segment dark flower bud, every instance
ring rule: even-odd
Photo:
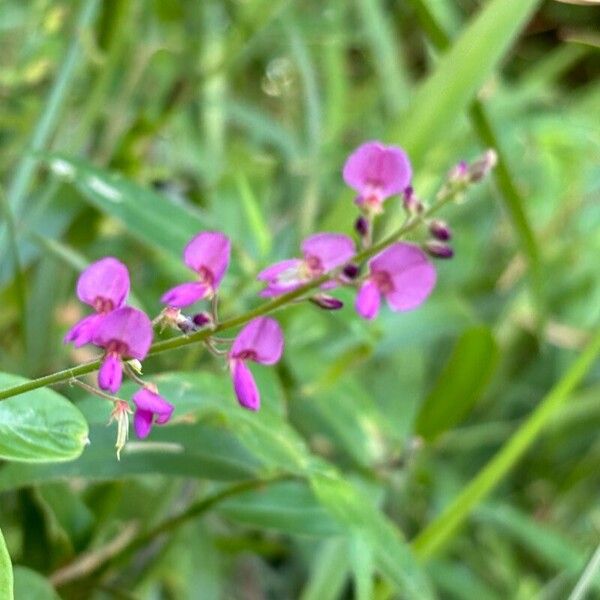
[[[194,324],[197,328],[201,328],[212,323],[212,318],[210,314],[206,312],[201,312],[193,315],[192,320]]]
[[[451,239],[452,235],[451,230],[448,225],[445,221],[434,219],[429,224],[429,230],[432,235],[438,240],[443,241],[447,241]]]
[[[426,242],[424,246],[425,250],[433,257],[437,258],[446,259],[452,258],[454,254],[452,247],[445,243],[437,240],[431,240]]]
[[[360,273],[360,269],[359,266],[352,263],[346,265],[343,270],[342,272],[344,276],[351,280],[353,280],[357,278]]]
[[[310,301],[321,308],[328,310],[340,310],[343,306],[343,302],[337,298],[324,294],[318,294],[310,298]]]
[[[406,211],[411,215],[417,215],[423,212],[424,208],[422,203],[414,193],[412,186],[408,186],[403,193],[403,204]]]
[[[368,236],[369,231],[369,226],[370,228],[369,221],[363,216],[359,216],[356,221],[354,227],[356,232],[362,237]]]

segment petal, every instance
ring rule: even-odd
[[[92,264],[83,271],[79,277],[77,284],[77,294],[80,300],[92,307],[98,298],[111,301],[113,309],[122,306],[126,299],[130,288],[129,274],[126,266],[113,257],[106,257]]]
[[[207,231],[197,235],[186,245],[183,255],[185,264],[194,271],[198,272],[203,267],[207,268],[213,275],[213,288],[217,288],[227,269],[230,261],[231,245],[230,239],[221,232],[213,231]]]
[[[142,388],[133,395],[132,399],[137,409],[151,412],[157,416],[157,423],[162,424],[166,423],[171,417],[174,410],[174,406],[168,402],[160,395],[147,388]]]
[[[192,282],[181,284],[170,289],[161,298],[161,302],[175,308],[181,308],[186,307],[206,297],[211,292],[211,288],[201,283]]]
[[[122,364],[120,358],[116,355],[111,353],[105,356],[98,373],[98,384],[101,389],[108,391],[114,394],[120,389],[122,381]]]
[[[349,156],[344,166],[343,177],[346,184],[359,192],[365,191],[376,187],[381,189],[382,199],[402,191],[408,186],[412,177],[412,169],[406,153],[400,148],[395,146],[386,146],[380,142],[372,141],[362,145]]]
[[[106,348],[112,342],[121,342],[127,346],[126,356],[142,360],[146,355],[152,342],[153,332],[152,324],[146,313],[131,307],[122,307],[106,315],[96,329],[93,343]]]
[[[369,280],[367,280],[361,287],[357,295],[355,307],[359,315],[366,319],[371,320],[375,318],[379,312],[380,302],[380,293],[375,283]]]
[[[103,315],[95,314],[84,318],[74,325],[67,333],[64,338],[64,342],[67,343],[73,342],[75,347],[79,347],[89,343],[93,340],[95,331],[98,325],[103,318]]]
[[[149,411],[138,409],[135,412],[133,420],[134,426],[135,431],[138,438],[143,439],[147,437],[150,433],[152,427],[153,417],[152,413]]]
[[[255,381],[251,372],[243,360],[232,360],[230,364],[232,375],[234,390],[240,405],[250,410],[257,411],[260,407],[260,394]]]
[[[249,322],[239,333],[233,343],[230,355],[233,359],[250,352],[254,355],[252,359],[263,364],[274,364],[280,359],[283,351],[284,340],[282,331],[277,321],[269,317],[258,317]]]
[[[414,309],[424,302],[434,288],[436,281],[436,270],[423,251],[417,246],[404,243],[396,243],[372,259],[369,264],[371,271],[386,271],[391,277],[395,290],[385,295],[391,309],[395,311],[406,311]]]
[[[354,241],[349,237],[345,235],[332,233],[318,233],[305,239],[302,244],[302,251],[306,257],[314,256],[319,259],[324,270],[327,271],[342,265],[350,260],[355,255],[355,248]]]
[[[303,261],[300,259],[288,259],[273,264],[260,272],[257,276],[257,280],[272,282],[278,281],[282,277],[284,281],[297,276],[300,267]]]

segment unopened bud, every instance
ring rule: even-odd
[[[211,315],[207,312],[202,312],[195,314],[192,318],[193,323],[199,328],[203,327],[212,323],[212,319]]]
[[[342,272],[344,276],[351,280],[356,279],[360,273],[360,269],[358,265],[351,263],[344,267]]]
[[[469,166],[467,162],[462,160],[454,166],[449,172],[447,178],[449,182],[454,183],[461,183],[466,181],[469,171]]]
[[[451,230],[445,221],[434,219],[429,224],[429,230],[432,235],[438,240],[443,241],[447,241],[451,239],[452,235]]]
[[[488,149],[482,156],[471,164],[469,168],[469,179],[473,182],[478,182],[485,178],[497,164],[497,155],[496,151],[492,149]]]
[[[444,259],[449,259],[453,257],[454,253],[453,249],[447,244],[443,242],[436,240],[431,240],[426,242],[424,246],[425,249],[432,257]]]
[[[361,237],[365,237],[369,234],[370,225],[368,219],[363,216],[359,216],[356,221],[354,225],[355,230]]]
[[[318,294],[310,298],[310,301],[321,308],[328,310],[340,310],[343,306],[343,302],[337,298],[324,294]]]
[[[403,193],[403,204],[405,209],[409,215],[418,215],[422,213],[424,209],[423,204],[414,193],[412,186],[408,186]]]

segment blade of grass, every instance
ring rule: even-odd
[[[584,600],[587,596],[587,594],[595,578],[600,571],[600,545],[599,545],[587,565],[583,573],[568,600]]]
[[[399,110],[408,107],[409,89],[409,84],[406,67],[402,63],[403,52],[399,51],[399,41],[394,38],[394,33],[390,25],[391,19],[385,13],[380,0],[355,0],[355,4],[367,41],[371,48],[374,66],[380,80],[386,106],[390,115],[397,114]]]
[[[469,115],[475,131],[483,145],[495,149],[498,156],[498,163],[492,174],[496,184],[501,193],[502,200],[527,259],[530,269],[532,290],[538,309],[538,314],[543,315],[545,303],[541,270],[540,252],[535,237],[524,208],[524,199],[519,191],[509,167],[506,155],[501,147],[493,126],[484,106],[481,102],[476,99],[470,104]],[[427,0],[410,0],[418,15],[423,28],[431,42],[438,50],[445,51],[450,47],[451,37],[437,18],[435,13]]]
[[[23,270],[18,246],[16,226],[14,215],[3,189],[0,186],[0,212],[6,221],[8,240],[14,266],[15,276],[15,285],[20,314],[20,318],[19,322],[24,344],[25,346],[25,336],[22,324],[26,322],[26,308],[27,304],[26,281]]]
[[[75,24],[75,32],[64,61],[59,69],[57,77],[51,89],[43,111],[35,127],[29,146],[29,152],[24,153],[16,169],[14,177],[8,190],[8,200],[14,214],[18,216],[25,199],[25,195],[32,179],[37,162],[33,153],[44,149],[47,145],[55,125],[60,115],[71,88],[76,70],[84,53],[84,47],[80,33],[92,23],[99,5],[99,0],[85,0]]]
[[[457,116],[466,109],[479,89],[505,55],[514,39],[531,15],[539,0],[492,0],[486,4],[465,28],[449,50],[440,60],[431,74],[418,88],[412,99],[409,109],[391,130],[391,139],[401,142],[408,151],[413,161],[419,165],[434,142],[439,143],[452,132]]]
[[[423,560],[428,559],[448,541],[476,507],[514,466],[532,444],[545,426],[549,423],[556,412],[568,399],[573,391],[594,364],[600,352],[600,329],[586,348],[572,364],[566,373],[542,400],[530,416],[501,449],[463,490],[453,502],[414,539],[413,546],[418,557]]]

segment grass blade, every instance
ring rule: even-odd
[[[515,37],[531,15],[539,0],[491,0],[476,16],[464,30],[449,50],[440,60],[432,74],[421,84],[414,95],[408,111],[392,131],[391,139],[399,140],[408,151],[412,159],[417,165],[422,162],[425,152],[430,149],[433,141],[440,143],[451,133],[457,116],[466,109],[478,90],[493,71],[506,53]]]
[[[473,510],[491,491],[510,470],[528,449],[559,408],[566,402],[572,392],[593,365],[600,351],[600,330],[595,336],[583,352],[574,362],[562,378],[543,399],[530,416],[501,449],[448,507],[415,538],[413,545],[417,556],[423,559],[427,559],[449,541],[455,532],[467,518]]]

